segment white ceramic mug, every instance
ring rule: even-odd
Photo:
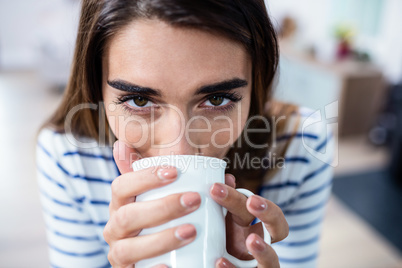
[[[226,162],[217,158],[194,155],[170,155],[166,156],[161,156],[144,158],[133,163],[133,170],[136,171],[154,166],[156,171],[156,166],[175,166],[178,171],[178,178],[172,183],[166,186],[146,192],[136,197],[136,202],[155,200],[172,194],[184,192],[198,192],[201,197],[201,203],[199,208],[195,211],[187,215],[156,227],[142,230],[139,235],[143,235],[155,233],[170,228],[189,223],[194,225],[197,231],[196,239],[191,243],[181,248],[157,257],[140,261],[135,266],[136,268],[151,267],[160,264],[165,264],[172,268],[208,268],[215,267],[215,263],[219,258],[224,257],[238,267],[256,267],[258,264],[255,259],[246,261],[237,259],[226,252],[226,242],[225,219],[227,210],[214,201],[209,194],[211,186],[215,183],[225,183],[224,175],[225,175]],[[270,236],[263,223],[264,239],[266,243],[270,244],[271,240]],[[254,194],[246,189],[236,189],[248,197]]]

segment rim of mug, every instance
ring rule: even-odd
[[[181,157],[187,158],[200,158],[204,159],[208,161],[217,161],[225,165],[226,168],[227,163],[225,160],[215,157],[199,155],[161,155],[159,156],[155,156],[142,158],[133,162],[132,166],[134,171],[157,166],[159,165],[152,165],[152,160],[160,158],[161,159],[169,159]],[[151,164],[146,166],[146,167],[141,166],[141,163],[145,161],[151,161]]]

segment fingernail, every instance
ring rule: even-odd
[[[159,168],[157,172],[157,176],[162,180],[172,180],[176,178],[177,176],[177,169],[174,167],[162,167],[164,168]]]
[[[259,211],[263,211],[267,209],[267,204],[263,198],[254,195],[250,197],[250,205],[252,209]]]
[[[160,264],[156,266],[153,266],[153,268],[170,268],[168,266],[163,264],[164,265]]]
[[[141,155],[137,153],[130,153],[130,163],[132,163],[140,159],[141,159]]]
[[[213,195],[222,199],[226,198],[227,194],[228,194],[227,189],[222,186],[221,184],[215,183],[212,188],[211,191]]]
[[[223,259],[221,259],[221,261],[219,263],[219,267],[222,268],[230,268],[230,266],[227,260]]]
[[[256,236],[255,237],[255,238],[253,242],[252,243],[252,248],[256,251],[261,252],[265,250],[266,246],[264,242],[260,237]]]
[[[177,228],[175,232],[175,236],[180,240],[186,240],[191,238],[196,235],[196,231],[195,227],[189,224],[188,224],[181,226]]]
[[[199,194],[194,192],[190,192],[192,193],[187,193],[182,195],[180,199],[180,201],[183,207],[188,208],[192,208],[196,207],[201,203],[201,199]]]

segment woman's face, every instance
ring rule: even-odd
[[[131,23],[117,34],[110,42],[103,61],[103,98],[110,127],[117,138],[135,148],[142,157],[175,154],[195,154],[223,158],[241,133],[245,125],[249,113],[252,82],[252,70],[250,57],[242,46],[228,39],[199,30],[173,27],[159,20],[138,20]]]

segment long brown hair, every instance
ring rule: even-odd
[[[106,138],[105,143],[110,145],[116,138],[110,130],[107,120],[100,120],[100,116],[106,119],[102,100],[102,59],[109,40],[122,28],[134,20],[141,18],[161,20],[173,26],[193,28],[224,36],[243,45],[251,56],[253,69],[253,78],[251,104],[249,116],[260,115],[266,115],[271,121],[272,107],[278,106],[272,103],[270,110],[264,110],[264,104],[271,99],[272,83],[277,70],[279,58],[279,52],[276,34],[268,15],[264,0],[83,0],[78,32],[71,74],[61,105],[45,125],[47,127],[52,127],[59,132],[65,132],[64,125],[68,113],[79,104],[88,103],[99,105],[97,109],[80,109],[72,119],[70,125],[74,135],[90,137],[99,141],[102,132]],[[238,147],[232,146],[228,154],[229,158],[237,154],[243,154],[247,152],[254,156],[263,157],[267,149],[261,150],[253,149],[246,146]],[[272,139],[266,135],[257,135],[249,137],[257,143]],[[229,168],[229,171],[244,177],[245,170],[236,170]],[[250,127],[262,127],[257,119]],[[257,177],[262,178],[257,171],[253,171]]]

